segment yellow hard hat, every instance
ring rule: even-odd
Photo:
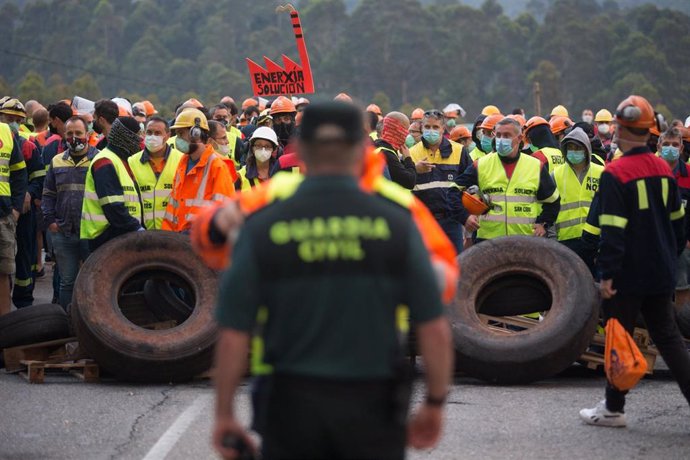
[[[182,111],[177,117],[173,126],[169,127],[172,129],[189,128],[194,127],[197,123],[203,130],[210,131],[207,119],[205,115],[199,110],[194,108],[187,108]]]
[[[486,105],[482,110],[481,114],[487,116],[493,115],[501,113],[499,109],[494,105]]]
[[[562,105],[556,105],[551,112],[550,116],[558,116],[569,117],[569,114],[567,109]]]
[[[11,98],[6,100],[2,105],[0,109],[0,113],[8,115],[12,115],[22,117],[26,117],[26,113],[25,109],[23,105],[19,100],[15,98]]]
[[[596,114],[594,121],[597,122],[603,122],[610,123],[613,119],[611,112],[610,112],[606,109],[600,109]]]

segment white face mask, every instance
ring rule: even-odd
[[[272,150],[264,148],[256,148],[258,149],[254,149],[254,155],[258,162],[262,163],[268,161],[272,154]]]
[[[603,134],[608,134],[610,130],[610,126],[607,124],[599,124],[598,127],[598,131]]]
[[[149,135],[145,137],[145,145],[148,150],[154,152],[159,150],[163,145],[163,136],[158,136]]]
[[[582,118],[583,121],[587,123],[591,124],[593,120],[593,116],[591,115],[583,115]]]
[[[229,144],[216,144],[216,152],[224,156],[228,155],[230,151],[230,147]]]

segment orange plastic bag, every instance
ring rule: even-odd
[[[647,371],[647,362],[632,338],[616,318],[610,318],[607,322],[605,330],[606,337],[605,348],[605,371],[609,382],[618,390],[623,391],[632,389],[645,374]]]

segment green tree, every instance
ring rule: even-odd
[[[22,102],[30,99],[35,99],[41,101],[49,100],[50,96],[43,79],[37,72],[29,71],[20,82],[17,86],[17,96]]]

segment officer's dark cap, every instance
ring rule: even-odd
[[[336,101],[311,104],[305,108],[300,129],[300,138],[301,142],[322,144],[329,143],[339,143],[354,144],[362,141],[364,137],[363,120],[362,112],[353,104]]]

